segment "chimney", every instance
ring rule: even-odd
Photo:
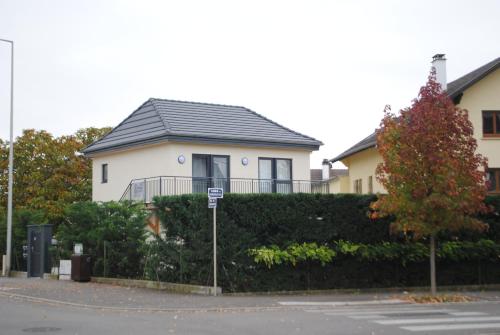
[[[436,74],[436,80],[441,86],[441,90],[444,91],[447,89],[446,63],[446,61],[445,54],[437,54],[433,56],[432,65],[432,66],[435,70]]]
[[[328,180],[330,177],[330,164],[328,159],[324,159],[322,163],[322,180]]]

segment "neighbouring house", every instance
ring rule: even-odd
[[[329,161],[326,158],[322,163],[322,169],[311,169],[311,180],[316,181],[322,181],[322,187],[330,193],[349,193],[349,178],[348,169],[332,169]]]
[[[105,201],[127,199],[149,203],[154,196],[206,192],[208,187],[222,187],[225,192],[246,193],[257,193],[326,192],[323,181],[310,181],[310,153],[318,149],[322,142],[284,127],[245,107],[158,99],[149,99],[104,137],[84,149],[84,154],[91,158],[93,167],[92,195],[93,201]]]
[[[446,60],[443,54],[438,54],[433,57],[432,65],[436,71],[436,79],[456,105],[469,111],[469,116],[474,128],[474,136],[478,144],[477,152],[488,158],[490,186],[490,193],[500,193],[500,57],[447,84],[446,77]],[[333,163],[339,161],[349,168],[347,193],[384,193],[385,191],[381,184],[376,181],[375,176],[376,167],[382,160],[376,148],[376,135],[374,133],[329,161]],[[330,188],[337,189],[341,186]]]

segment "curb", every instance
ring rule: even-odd
[[[230,307],[183,308],[165,308],[143,307],[120,307],[84,304],[45,298],[36,297],[14,293],[2,292],[0,290],[0,296],[27,301],[34,302],[43,303],[51,305],[58,305],[81,308],[88,309],[95,309],[119,312],[153,312],[176,313],[192,313],[215,312],[251,312],[274,311],[302,310],[306,307],[310,307],[312,305],[293,305],[271,306],[252,306]],[[371,305],[377,304],[384,305],[396,305],[393,299],[385,303],[385,300],[379,300],[363,301],[356,302],[356,306]],[[334,307],[343,306],[350,306],[352,302],[336,302]],[[397,304],[406,305],[412,305],[412,303],[402,301]],[[332,307],[332,305],[325,305],[321,304],[320,307]]]
[[[308,290],[284,291],[271,291],[249,292],[233,292],[223,293],[223,296],[239,296],[243,297],[248,296],[277,296],[300,295],[328,295],[347,294],[351,295],[362,294],[382,294],[386,293],[390,294],[408,292],[428,292],[431,288],[427,286],[415,286],[413,287],[399,287],[377,288],[345,289]],[[438,286],[438,293],[449,292],[478,291],[500,291],[500,284],[487,284],[483,285],[460,285]]]
[[[127,287],[144,288],[151,289],[162,290],[174,293],[185,294],[208,295],[213,295],[214,288],[209,286],[205,286],[175,283],[164,282],[143,280],[127,279],[114,278],[100,277],[91,277],[91,282],[103,284],[107,284]],[[219,287],[217,287],[216,294],[221,294],[223,290]]]

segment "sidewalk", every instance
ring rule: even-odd
[[[44,280],[37,278],[0,278],[0,297],[9,297],[56,304],[65,304],[69,306],[123,310],[170,311],[197,311],[220,310],[290,309],[297,308],[302,303],[318,303],[327,307],[347,305],[371,304],[378,303],[382,304],[407,303],[396,299],[404,295],[392,292],[380,294],[371,293],[355,294],[340,294],[267,296],[207,296],[175,294],[149,289],[131,288],[95,283],[81,283],[70,281]],[[484,301],[500,301],[500,292],[461,292]]]

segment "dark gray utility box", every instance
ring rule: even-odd
[[[91,277],[91,256],[83,254],[81,255],[71,255],[71,279],[74,281],[85,282],[90,281]]]
[[[52,239],[52,225],[48,224],[44,225],[27,225],[27,238],[28,242],[27,251],[27,273],[28,277],[39,277],[43,278],[44,273],[51,273],[51,258],[49,253],[49,249]]]

